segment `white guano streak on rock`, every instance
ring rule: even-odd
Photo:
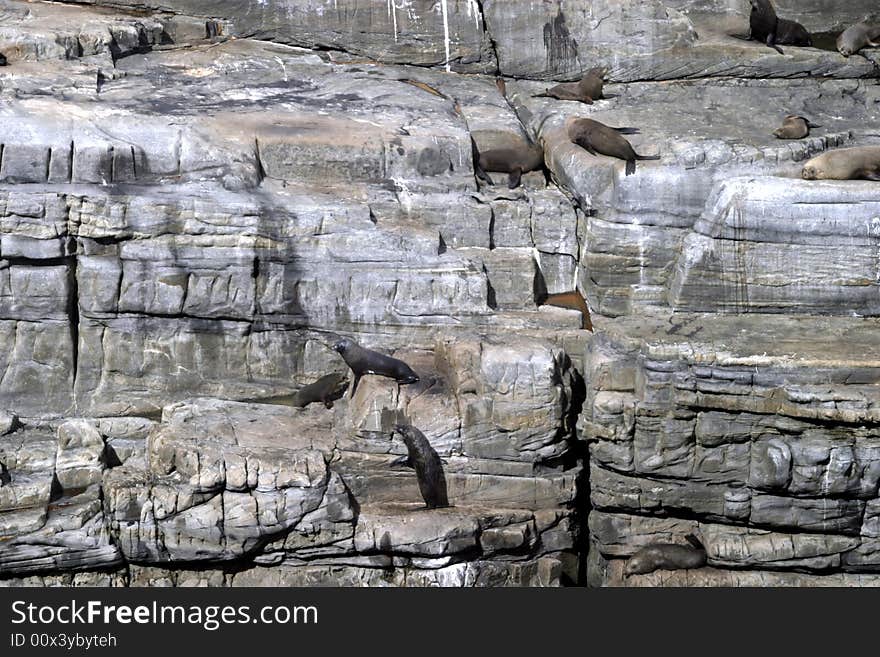
[[[445,62],[445,68],[447,72],[451,72],[450,59],[450,39],[449,34],[448,13],[447,0],[441,0],[441,4],[444,29]]]
[[[388,15],[392,18],[393,24],[394,36],[395,42],[398,42],[398,28],[396,16],[396,6],[394,0],[387,0],[387,7]]]
[[[477,0],[467,0],[468,15],[473,17],[474,21],[475,27],[479,32],[480,29],[480,21],[481,15],[480,8],[479,4]]]

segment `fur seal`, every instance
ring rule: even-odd
[[[586,72],[579,82],[562,83],[546,90],[534,97],[550,97],[562,100],[577,101],[592,105],[595,100],[604,98],[603,93],[604,77],[607,71],[605,67],[595,67]]]
[[[312,383],[305,386],[296,392],[291,403],[294,406],[302,408],[312,403],[321,401],[327,409],[333,408],[333,403],[343,395],[349,382],[347,377],[340,373],[332,373],[324,376]]]
[[[508,181],[508,188],[513,189],[520,185],[522,173],[543,169],[544,165],[544,153],[542,145],[531,142],[524,142],[521,146],[496,148],[480,152],[472,139],[472,144],[475,167],[475,175],[480,179],[489,184],[495,184],[487,172],[499,172],[509,174]]]
[[[0,66],[6,66],[7,64],[7,60],[5,56],[1,52],[0,55]]]
[[[625,172],[627,176],[635,173],[637,160],[660,160],[660,155],[650,156],[639,155],[635,152],[631,145],[621,134],[635,134],[639,129],[631,128],[614,128],[591,119],[583,118],[571,118],[566,121],[566,128],[569,139],[592,154],[600,154],[621,159],[626,161],[626,168]]]
[[[880,24],[871,24],[866,22],[862,22],[849,27],[838,36],[836,44],[838,50],[843,56],[848,57],[856,53],[866,47],[880,47]]]
[[[449,506],[445,476],[442,467],[442,463],[439,456],[421,431],[410,425],[403,425],[399,424],[395,426],[395,431],[400,434],[407,448],[408,457],[399,461],[415,469],[420,491],[426,505],[430,509]]]
[[[707,564],[707,554],[701,542],[694,536],[689,534],[686,538],[692,547],[675,544],[659,543],[651,544],[639,550],[627,560],[625,568],[625,576],[649,573],[659,569],[667,570],[690,569],[699,568]]]
[[[405,384],[415,383],[419,381],[419,377],[407,364],[402,361],[362,347],[352,340],[343,337],[335,343],[333,349],[338,352],[354,374],[354,380],[351,393],[353,396],[360,378],[365,374],[372,374],[395,379],[398,383]]]
[[[802,170],[802,177],[807,180],[843,180],[864,179],[874,181],[880,181],[880,146],[864,146],[839,149],[825,152],[807,161]]]
[[[808,136],[811,128],[821,128],[821,126],[813,124],[805,117],[794,115],[788,115],[785,118],[781,127],[775,130],[773,134],[779,139],[800,139]]]
[[[761,42],[774,49],[781,54],[785,54],[778,45],[812,46],[812,39],[808,31],[799,23],[778,17],[770,0],[749,0],[751,5],[749,34],[745,37],[737,37]]]

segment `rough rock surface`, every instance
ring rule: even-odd
[[[818,48],[785,47],[785,54],[730,36],[747,31],[747,0],[604,0],[587,4],[509,0],[270,0],[259,2],[184,0],[55,3],[0,1],[0,122],[0,586],[241,586],[876,585],[880,576],[880,244],[880,187],[869,181],[802,181],[802,162],[831,147],[880,143],[880,50],[843,58],[833,48],[833,33],[877,10],[874,2],[777,1],[779,13],[812,29]],[[296,389],[345,366],[331,347],[338,334],[407,361],[421,377],[413,386],[370,375],[331,408],[289,406]],[[563,125],[573,115],[641,129],[629,138],[639,153],[660,156],[625,177],[623,161],[591,155],[568,140]],[[546,172],[530,172],[516,190],[475,181],[472,148],[502,147],[528,139],[544,144]],[[413,471],[396,463],[407,451],[392,427],[403,421],[419,426],[443,462],[451,507],[425,510]],[[625,559],[652,542],[681,542],[690,533],[704,542],[709,564],[697,570],[624,576]],[[553,80],[571,80],[598,64],[608,67],[610,98],[587,105],[535,96]],[[822,126],[802,141],[778,141],[771,132],[791,112]],[[592,318],[562,303],[559,299],[585,299]]]

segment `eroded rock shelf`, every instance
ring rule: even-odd
[[[675,0],[529,3],[524,0],[332,0],[202,1],[53,3],[0,1],[0,262],[0,585],[241,586],[878,585],[880,574],[880,185],[867,181],[803,181],[799,172],[806,158],[840,146],[880,144],[880,49],[845,58],[832,49],[785,47],[785,54],[729,36],[748,30],[748,1]],[[346,366],[330,346],[339,334],[407,361],[421,377],[413,386],[370,375],[330,408],[285,404],[299,387]],[[591,155],[568,140],[563,125],[573,115],[641,129],[629,138],[638,152],[661,156],[626,177],[622,161]],[[521,187],[477,184],[471,140],[482,150],[527,138],[543,143],[547,171],[527,173]],[[426,510],[394,424],[404,419],[421,429],[442,459],[451,507]],[[651,542],[680,542],[698,534],[707,551],[707,567],[626,577],[624,560]],[[826,35],[878,11],[874,0],[779,2],[778,11]],[[599,65],[607,67],[609,98],[589,105],[536,96],[554,80],[570,80]],[[786,114],[803,114],[822,127],[803,140],[779,141],[771,133]]]

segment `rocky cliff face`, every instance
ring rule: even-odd
[[[832,147],[880,142],[880,51],[845,58],[828,49],[785,47],[785,54],[728,35],[747,31],[747,2],[672,1],[533,4],[518,0],[269,0],[265,2],[115,1],[113,7],[0,1],[0,118],[0,584],[149,585],[862,585],[880,583],[880,282],[877,259],[880,188],[875,182],[809,182],[798,179],[803,160]],[[339,334],[407,361],[421,377],[413,386],[370,375],[331,408],[291,406],[293,392],[329,372],[347,370],[331,346]],[[475,182],[471,138],[483,149],[527,138],[543,143],[548,175],[532,171],[515,190]],[[640,153],[661,155],[625,177],[622,162],[589,154],[567,140],[562,124],[573,115],[642,129],[630,139]],[[407,450],[392,427],[405,420],[420,428],[442,460],[451,507],[425,510],[413,471],[397,463]],[[624,558],[653,542],[679,542],[698,534],[708,554],[707,568],[624,577]],[[851,2],[844,10],[818,0],[777,9],[823,35],[876,11],[874,2]],[[588,105],[535,96],[553,80],[569,80],[594,65],[607,65],[611,98]],[[802,141],[778,142],[771,133],[786,114],[803,114],[822,127]]]

